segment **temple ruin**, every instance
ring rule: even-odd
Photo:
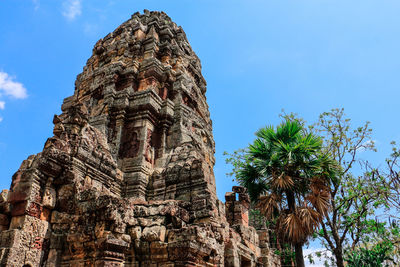
[[[144,10],[144,14],[136,13],[114,31],[96,43],[92,55],[76,81],[74,94],[64,100],[61,115],[54,115],[54,135],[46,141],[43,151],[26,159],[12,178],[10,190],[4,190],[0,196],[0,266],[34,267],[39,266],[156,266],[160,267],[185,266],[279,266],[279,259],[270,248],[267,230],[250,227],[248,217],[249,199],[244,188],[235,186],[232,192],[226,194],[225,204],[217,198],[213,167],[215,162],[211,120],[205,95],[206,82],[202,75],[200,60],[193,51],[182,28],[177,26],[165,13]]]

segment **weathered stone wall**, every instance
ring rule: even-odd
[[[145,11],[142,15],[138,13],[96,44],[91,57],[76,81],[74,95],[65,99],[62,108],[62,114],[54,116],[54,136],[48,139],[42,152],[25,160],[13,177],[10,191],[3,191],[0,197],[0,262],[2,266],[234,266],[276,266],[277,260],[271,253],[265,232],[258,233],[248,225],[248,198],[243,188],[234,188],[234,194],[239,193],[239,200],[227,196],[226,205],[217,199],[213,169],[215,160],[212,127],[205,95],[206,83],[201,73],[200,61],[191,48],[183,31],[165,13]]]

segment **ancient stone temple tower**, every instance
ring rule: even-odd
[[[3,191],[0,197],[0,266],[7,266],[247,266],[277,266],[277,261],[270,249],[266,230],[257,231],[248,225],[248,198],[242,188],[234,188],[234,193],[227,193],[225,205],[217,199],[213,167],[215,160],[211,121],[205,96],[206,83],[201,73],[200,61],[191,48],[183,31],[165,13],[145,11],[142,15],[138,13],[96,44],[91,57],[76,81],[74,94],[63,101],[62,114],[54,117],[54,136],[48,139],[42,152],[26,159],[12,178],[10,191]]]

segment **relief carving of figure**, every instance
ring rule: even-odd
[[[126,134],[126,135],[121,145],[120,152],[120,156],[124,158],[132,158],[136,157],[139,150],[140,141],[138,140],[138,136],[137,132],[133,131],[134,132],[130,132],[130,134]]]
[[[155,152],[153,144],[152,139],[153,132],[149,129],[147,131],[146,145],[145,156],[146,161],[151,162],[149,163],[154,164],[154,156]]]

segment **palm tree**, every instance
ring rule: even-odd
[[[296,267],[304,267],[304,260],[302,247],[309,237],[321,224],[323,216],[328,212],[330,203],[329,184],[336,181],[337,165],[329,156],[322,154],[322,140],[316,136],[303,130],[302,125],[297,121],[286,120],[275,129],[271,127],[262,128],[256,134],[257,138],[247,151],[245,163],[241,165],[237,173],[240,184],[248,189],[251,199],[256,202],[259,209],[266,218],[275,222],[275,229],[280,241],[288,243],[294,246]]]

